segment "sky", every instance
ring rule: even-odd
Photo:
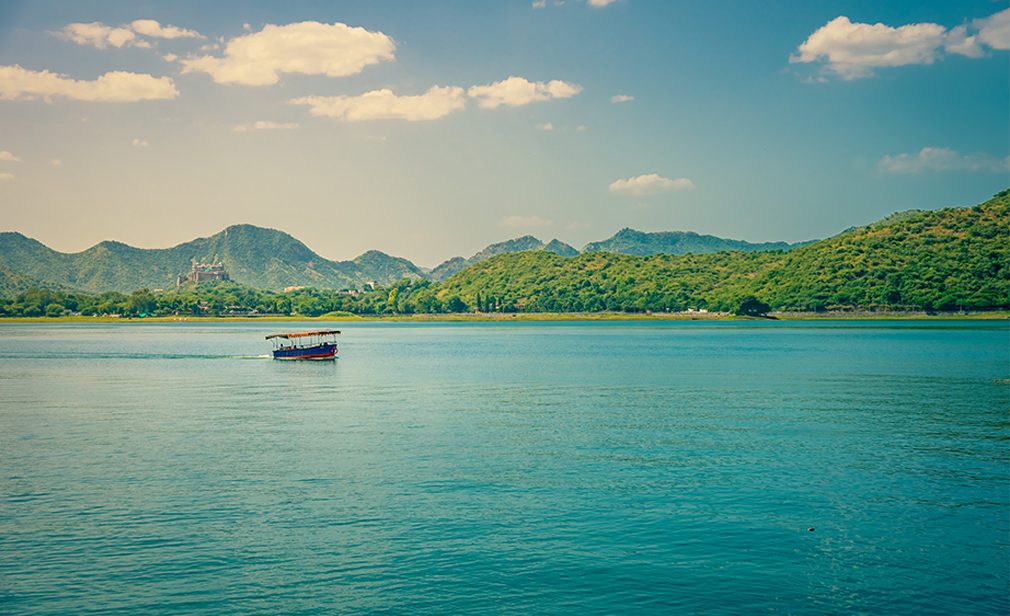
[[[992,0],[877,2],[611,0],[222,2],[14,1],[0,1],[0,230],[19,231],[63,252],[76,252],[108,238],[141,247],[166,247],[243,223],[282,229],[328,259],[347,259],[373,248],[431,267],[455,255],[468,256],[493,242],[528,234],[581,246],[627,227],[648,231],[685,230],[754,242],[822,238],[904,209],[975,205],[1010,184],[1010,7]]]

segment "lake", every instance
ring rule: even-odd
[[[304,613],[577,613],[664,612],[722,614],[1006,614],[1010,608],[1010,384],[1010,332],[1007,321],[841,321],[835,322],[335,323],[2,324],[0,333],[0,611],[12,613]],[[267,358],[266,333],[332,326],[343,329],[337,362],[277,362]]]

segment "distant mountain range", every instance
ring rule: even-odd
[[[682,231],[664,232],[645,232],[624,228],[608,239],[587,244],[581,252],[556,238],[545,244],[537,238],[529,235],[491,245],[467,259],[455,257],[442,263],[431,271],[430,277],[439,282],[474,264],[499,254],[543,250],[565,257],[571,257],[590,252],[609,252],[642,256],[661,254],[682,255],[691,253],[702,254],[734,250],[751,252],[755,251],[786,250],[805,245],[811,242],[791,244],[785,242],[753,243]]]
[[[128,291],[140,288],[162,288],[174,286],[178,275],[190,271],[191,259],[208,260],[217,257],[224,263],[232,279],[243,284],[269,289],[281,289],[291,286],[313,286],[325,288],[359,288],[371,281],[385,283],[408,277],[423,278],[424,272],[408,260],[390,256],[378,251],[369,251],[351,261],[331,261],[322,257],[291,236],[280,231],[247,225],[234,225],[208,238],[201,238],[166,249],[140,249],[118,242],[106,241],[79,253],[60,253],[35,240],[15,232],[0,233],[0,291],[6,286],[8,292],[32,284],[44,283],[48,286],[95,291]]]
[[[320,256],[295,238],[281,231],[244,224],[229,227],[217,234],[163,249],[144,249],[113,241],[104,241],[80,253],[61,253],[17,232],[0,233],[0,294],[10,294],[34,285],[90,291],[130,291],[140,288],[166,288],[174,285],[178,276],[189,271],[192,259],[207,260],[220,258],[234,281],[254,287],[277,290],[292,286],[309,286],[323,288],[361,288],[369,283],[388,284],[404,278],[444,280],[474,264],[500,254],[544,250],[566,258],[579,255],[580,251],[556,238],[546,243],[529,235],[490,245],[468,258],[453,257],[429,271],[406,259],[371,250],[350,261],[332,261]],[[647,233],[624,228],[609,239],[588,244],[582,252],[612,252],[644,256],[656,254],[700,254],[731,250],[751,251],[786,250],[799,245],[781,242],[757,244],[688,232]]]
[[[794,244],[782,242],[752,243],[740,240],[725,239],[714,236],[680,231],[651,233],[638,231],[628,228],[624,228],[608,239],[602,241],[589,243],[584,247],[583,252],[597,252],[601,251],[642,256],[650,256],[656,254],[682,255],[687,254],[704,254],[727,251],[745,251],[750,252],[774,250],[787,250],[811,243],[805,242]]]
[[[453,257],[434,268],[430,273],[430,277],[437,281],[441,281],[466,268],[473,264],[499,254],[541,250],[546,250],[565,257],[579,254],[578,250],[565,243],[555,239],[546,244],[534,236],[527,235],[518,238],[490,245],[467,259],[460,257]]]
[[[1004,191],[976,207],[924,211],[911,209],[790,251],[741,251],[682,256],[663,254],[637,256],[591,251],[564,260],[542,251],[499,255],[480,262],[444,282],[434,290],[438,299],[456,298],[468,306],[492,304],[514,310],[568,312],[680,310],[697,307],[723,311],[734,310],[747,297],[757,298],[778,310],[884,309],[967,310],[1007,309],[1010,302],[1010,191]],[[423,297],[400,296],[398,300],[424,306]],[[431,291],[427,286],[418,295]]]

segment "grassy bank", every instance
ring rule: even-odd
[[[768,320],[760,317],[744,317],[721,313],[603,313],[472,313],[393,315],[364,315],[280,316],[185,317],[173,316],[135,318],[87,316],[37,317],[0,317],[0,323],[164,323],[267,322],[348,321],[375,322],[494,322],[527,321],[698,321]],[[774,312],[769,318],[786,321],[833,320],[967,320],[1010,319],[1010,311],[998,311],[961,314],[950,313],[934,314],[923,312],[877,312],[848,311],[844,312]]]

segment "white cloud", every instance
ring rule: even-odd
[[[553,131],[554,127],[552,123],[548,122],[540,124],[539,125],[538,123],[537,128],[544,131]]]
[[[947,52],[972,58],[978,58],[986,55],[977,35],[969,35],[967,26],[961,25],[950,30],[946,36],[944,48]]]
[[[42,98],[48,101],[54,97],[63,97],[76,100],[94,102],[133,102],[145,100],[175,99],[179,94],[171,78],[123,71],[113,71],[105,73],[94,80],[76,80],[63,75],[45,70],[37,71],[25,69],[18,65],[0,67],[0,100],[31,100]]]
[[[273,130],[294,129],[299,127],[299,123],[281,123],[270,121],[265,121],[261,120],[250,124],[242,124],[234,126],[233,129],[236,132],[243,132],[257,130]]]
[[[579,125],[575,128],[577,132],[584,132],[588,131],[588,127],[584,125]]]
[[[616,104],[630,102],[636,99],[632,96],[623,94],[619,94],[611,97],[611,103]]]
[[[133,138],[130,144],[134,147],[148,147],[148,142],[139,138]]]
[[[972,20],[971,26],[961,25],[948,30],[945,26],[934,23],[917,23],[893,27],[880,23],[873,24],[853,22],[846,16],[839,16],[818,29],[803,42],[789,59],[789,63],[825,63],[826,69],[847,80],[872,76],[875,68],[933,64],[944,52],[975,58],[984,56],[986,47],[997,50],[1010,49],[1010,8],[986,18]]]
[[[931,23],[910,24],[894,28],[880,23],[874,24],[854,23],[844,16],[839,16],[814,32],[799,47],[796,54],[790,57],[790,63],[807,63],[825,60],[829,68],[844,79],[854,79],[871,75],[873,67],[930,64],[936,60],[938,48],[943,44],[946,30],[943,26]]]
[[[599,8],[605,7],[616,2],[618,0],[587,0],[587,4],[592,7]]]
[[[579,94],[583,88],[577,84],[556,80],[545,82],[531,82],[522,77],[511,76],[504,80],[481,86],[471,86],[466,93],[471,97],[478,99],[478,105],[483,108],[495,108],[501,105],[518,106],[524,105],[534,102],[563,98],[568,98]]]
[[[5,150],[0,150],[0,161],[13,162],[17,162],[21,160],[21,159],[10,152]]]
[[[130,26],[133,31],[142,35],[154,38],[168,39],[189,38],[204,38],[199,32],[168,25],[162,26],[158,21],[150,19],[139,19],[131,22]]]
[[[178,60],[178,56],[176,54],[172,53],[168,53],[163,55],[162,54],[162,59],[167,62],[174,62]]]
[[[544,227],[554,224],[553,220],[543,218],[535,215],[531,216],[512,215],[506,217],[501,220],[501,225],[506,227],[517,228]]]
[[[987,18],[973,20],[973,26],[978,29],[978,36],[981,41],[993,49],[1000,50],[1006,50],[1010,49],[1010,7]]]
[[[546,7],[546,0],[533,0],[532,4],[532,8],[537,9],[542,9]]]
[[[877,164],[877,170],[884,173],[895,174],[916,174],[928,171],[956,171],[1005,173],[1010,171],[1010,156],[1000,159],[984,153],[970,154],[964,154],[948,148],[938,147],[924,147],[918,152],[884,156]]]
[[[149,19],[139,19],[121,26],[110,26],[101,22],[79,23],[68,24],[59,32],[55,33],[60,37],[80,45],[89,45],[99,49],[133,47],[150,48],[151,44],[147,41],[137,37],[137,34],[153,38],[171,39],[184,38],[204,38],[199,32],[167,25],[163,26],[157,21]]]
[[[375,90],[356,96],[339,96],[327,97],[315,96],[296,98],[288,101],[292,104],[309,106],[311,115],[329,117],[351,122],[368,120],[397,119],[412,121],[424,121],[438,119],[465,107],[466,101],[462,88],[433,86],[423,94],[411,96],[398,96],[388,89]]]
[[[61,168],[63,165],[62,159],[55,158],[50,161],[51,166],[55,168]]]
[[[215,82],[224,84],[269,85],[277,83],[281,73],[291,73],[339,77],[357,74],[369,65],[394,59],[395,43],[392,38],[381,32],[373,32],[360,27],[351,27],[341,23],[326,24],[312,21],[281,25],[266,25],[258,32],[232,38],[225,47],[223,57],[206,55],[189,57],[182,60],[183,73],[203,72],[209,74]]]
[[[4,172],[0,174],[0,182],[11,181],[15,179],[17,177],[13,174]]]
[[[609,186],[609,192],[639,196],[643,196],[665,192],[680,190],[689,190],[695,188],[694,182],[687,178],[670,179],[652,173],[614,181]]]
[[[57,35],[79,45],[89,45],[101,49],[110,47],[120,48],[130,46],[149,47],[149,43],[137,38],[133,31],[125,27],[112,27],[100,22],[92,22],[90,23],[72,23],[65,26]]]

